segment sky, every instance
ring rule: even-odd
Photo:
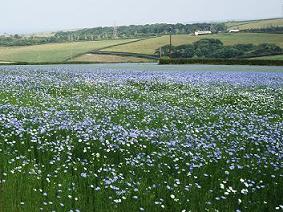
[[[279,17],[282,15],[283,0],[169,0],[75,0],[1,0],[0,25],[0,33],[20,33],[43,32],[91,27],[104,26],[140,24],[155,23],[182,23],[211,22],[227,20],[240,20]]]

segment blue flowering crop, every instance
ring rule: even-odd
[[[144,64],[146,65],[73,65],[44,66],[0,66],[0,211],[274,211],[283,209],[283,75],[282,67],[216,66],[160,66]]]

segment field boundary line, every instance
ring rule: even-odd
[[[97,52],[91,52],[91,54],[109,55],[119,56],[126,57],[145,58],[143,59],[158,59],[160,58],[154,55],[144,54],[128,52],[120,52],[104,51],[99,51]]]
[[[68,59],[63,60],[63,62],[67,62],[73,59],[86,54],[92,54],[94,52],[100,52],[102,50],[110,48],[124,45],[138,42],[149,39],[152,37],[147,37],[149,38],[144,38],[135,40],[122,43],[118,44],[111,45],[104,47],[88,51],[83,53],[77,54],[71,57],[66,58]]]

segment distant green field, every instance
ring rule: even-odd
[[[269,43],[273,43],[283,47],[283,34],[275,34],[253,33],[239,33],[237,34],[218,34],[201,36],[181,35],[174,35],[172,41],[173,39],[173,45],[177,46],[178,45],[186,44],[190,44],[198,40],[205,38],[209,38],[220,39],[225,45],[244,44],[250,43],[254,44]],[[148,39],[133,43],[120,46],[104,49],[108,51],[121,52],[127,52],[147,54],[154,54],[155,50],[169,43],[169,36],[163,36],[161,37]]]
[[[281,18],[277,18],[279,19],[271,19],[261,20],[247,21],[243,21],[227,22],[226,24],[229,29],[233,28],[237,28],[241,30],[251,29],[268,28],[274,26],[278,26],[282,27],[283,25],[283,19]]]
[[[31,46],[17,47],[0,47],[0,61],[6,61],[27,62],[61,62],[73,57],[77,56],[77,55],[85,53],[89,51],[98,49],[113,45],[120,44],[131,41],[132,40],[126,39],[128,40],[113,40],[97,41],[77,42],[71,43],[49,44]]]
[[[151,38],[131,43],[127,43],[136,39],[111,40],[97,41],[74,42],[72,43],[48,44],[31,46],[17,47],[0,47],[0,61],[7,62],[34,62],[32,63],[41,62],[61,62],[69,60],[88,53],[90,51],[97,50],[103,48],[107,51],[120,52],[125,52],[145,54],[154,54],[155,50],[169,43],[169,36],[163,36],[161,37]],[[232,45],[242,43],[250,43],[254,44],[267,43],[273,43],[283,47],[283,35],[281,34],[248,33],[239,33],[237,34],[218,34],[201,36],[181,35],[174,35],[172,40],[174,45],[190,44],[198,40],[205,38],[212,38],[219,39],[226,45]],[[114,47],[112,46],[118,44],[122,44]],[[103,62],[106,58],[104,55]],[[87,60],[92,59],[88,57]],[[85,61],[86,57],[82,59]]]
[[[267,56],[254,58],[251,59],[258,60],[263,60],[261,59],[268,60],[283,60],[283,55],[276,55],[274,56]]]

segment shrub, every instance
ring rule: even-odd
[[[261,44],[257,46],[252,44],[239,44],[231,46],[224,46],[220,40],[214,39],[202,39],[192,44],[172,47],[172,52],[171,57],[174,58],[220,58],[224,59],[247,58],[262,56],[277,55],[283,53],[282,49],[278,46],[274,44]],[[170,46],[169,45],[162,47],[162,56],[169,56],[170,50]]]

